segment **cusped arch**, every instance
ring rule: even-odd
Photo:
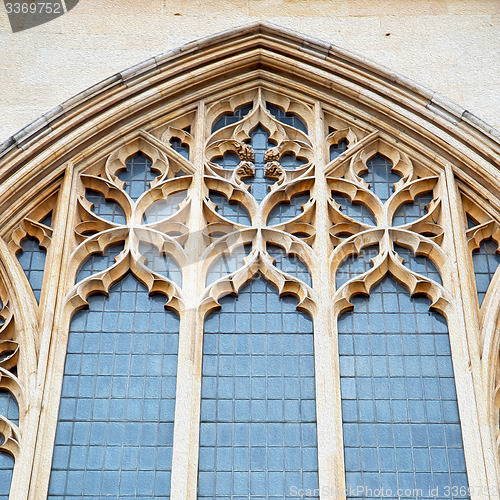
[[[257,83],[276,91],[280,88],[291,94],[300,95],[303,102],[310,105],[317,99],[325,104],[325,111],[341,108],[344,116],[357,116],[357,127],[374,128],[400,138],[422,151],[432,151],[432,157],[441,165],[452,163],[458,176],[486,189],[498,197],[498,175],[499,133],[466,110],[409,80],[334,46],[264,23],[255,23],[191,43],[178,49],[147,60],[115,75],[77,95],[38,119],[7,140],[0,148],[0,207],[14,209],[12,185],[33,188],[35,178],[38,189],[60,177],[68,160],[75,164],[116,148],[117,139],[161,124],[161,117],[170,111],[184,114],[194,111],[195,103],[204,98],[225,92],[229,101],[237,85],[243,90]],[[342,134],[355,144],[356,132]],[[230,102],[216,113],[232,109]],[[308,89],[307,96],[298,89],[303,85]],[[290,105],[286,100],[281,106],[287,110]]]
[[[0,239],[10,235],[11,227],[20,227],[29,204],[56,183],[69,199],[84,177],[84,186],[113,194],[113,179],[130,156],[141,150],[156,166],[161,178],[141,200],[159,199],[184,188],[196,191],[198,174],[204,177],[205,186],[252,210],[252,228],[228,223],[205,198],[192,209],[190,198],[178,209],[179,220],[168,219],[151,224],[152,240],[158,250],[176,256],[182,265],[191,213],[204,214],[208,227],[196,227],[207,250],[199,267],[205,272],[221,250],[260,240],[242,268],[210,285],[194,302],[202,317],[217,306],[219,297],[236,293],[259,272],[282,293],[296,295],[300,307],[315,315],[319,307],[315,290],[275,269],[261,241],[280,241],[287,252],[306,255],[307,264],[313,263],[316,247],[334,248],[340,260],[376,242],[383,234],[444,266],[447,258],[439,247],[446,238],[438,223],[441,207],[436,201],[425,216],[394,230],[388,222],[398,208],[392,200],[388,203],[389,217],[380,217],[381,227],[369,227],[342,216],[337,206],[325,199],[312,201],[303,214],[273,229],[267,228],[261,207],[242,186],[241,179],[252,175],[249,135],[261,122],[276,144],[266,152],[265,167],[275,183],[265,200],[264,216],[280,201],[288,201],[293,194],[317,188],[315,180],[326,174],[325,190],[349,192],[351,201],[369,203],[373,201],[359,176],[368,160],[378,153],[386,156],[401,175],[403,188],[394,197],[398,202],[413,201],[419,194],[445,188],[450,176],[476,194],[479,200],[500,207],[499,171],[500,134],[467,111],[411,81],[336,47],[260,22],[195,42],[148,60],[111,77],[66,102],[26,127],[0,146]],[[425,294],[439,312],[448,313],[449,293],[445,288],[406,269],[388,247],[362,279],[354,279],[339,288],[334,307],[338,313],[350,306],[349,299],[357,293],[367,294],[388,273],[404,284],[411,294]],[[182,315],[182,292],[172,284],[158,281],[132,251],[122,256],[98,287],[71,283],[74,293],[66,296],[67,313],[83,305],[91,293],[106,291],[130,270],[151,291],[162,291]],[[122,224],[109,225],[110,239],[86,236],[106,225],[91,216],[89,207],[83,206],[90,216],[82,223],[75,260],[82,264],[91,248],[102,251],[114,242],[125,241],[140,223],[129,215],[135,210],[142,216],[142,205],[135,206],[116,193],[115,199],[128,208],[127,228]],[[254,107],[246,121],[211,131],[214,121],[253,101]],[[265,108],[268,101],[285,113],[301,115],[309,134],[282,123]],[[211,156],[235,152],[241,163],[230,173],[210,162]],[[330,162],[313,150],[323,143],[327,147],[345,140],[348,149]],[[307,159],[307,164],[292,171],[280,168],[280,156],[290,152]],[[326,235],[319,234],[314,217],[321,211],[337,229],[327,228]],[[93,165],[106,165],[110,179],[86,175]],[[197,116],[201,101],[206,107],[205,123],[198,119],[196,131],[189,125]],[[321,136],[315,123],[321,114],[332,127]],[[172,138],[191,148],[188,159],[174,149]],[[326,250],[322,255],[331,275],[338,264]],[[331,179],[350,164],[355,174],[346,179]],[[69,324],[69,314],[60,326],[63,340]],[[344,228],[350,224],[354,232],[345,240]],[[155,232],[170,233],[164,241]],[[232,129],[232,144],[224,134]],[[214,235],[225,232],[226,238]]]

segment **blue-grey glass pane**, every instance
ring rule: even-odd
[[[41,223],[47,226],[47,227],[51,227],[52,225],[52,220],[53,214],[51,210],[48,215],[42,220],[41,219]]]
[[[303,158],[297,158],[295,154],[293,153],[285,153],[285,154],[281,156],[279,162],[282,167],[286,169],[293,169],[297,168],[306,163],[307,163],[307,159]]]
[[[189,160],[189,147],[187,144],[183,143],[177,138],[172,138],[170,141],[170,146],[182,156],[188,160]]]
[[[248,178],[244,179],[245,184],[250,185],[250,192],[258,202],[261,202],[269,192],[269,187],[277,181],[274,179],[269,179],[264,176],[264,167],[266,162],[264,160],[266,151],[274,145],[269,142],[269,133],[260,125],[250,133],[251,138],[250,142],[253,148],[255,156],[254,162],[255,168],[255,174],[253,178]]]
[[[216,157],[211,160],[212,162],[217,164],[222,167],[228,169],[233,169],[239,165],[240,161],[238,155],[234,153],[229,152],[220,157]]]
[[[245,207],[239,203],[230,203],[228,199],[223,195],[214,191],[210,191],[209,197],[212,202],[217,205],[217,212],[223,217],[233,222],[244,225],[251,225],[251,219]]]
[[[149,206],[146,210],[143,217],[143,224],[151,224],[167,218],[174,214],[178,209],[180,203],[187,197],[187,191],[182,191],[180,192],[171,194],[165,199],[156,201]]]
[[[292,197],[289,203],[285,202],[280,203],[273,208],[269,214],[267,222],[268,225],[274,225],[283,223],[294,218],[302,213],[302,206],[310,199],[309,191],[308,193],[297,195]]]
[[[385,498],[381,495],[366,495],[366,489],[391,489],[394,495],[399,489],[423,489],[422,499],[429,495],[429,489],[439,487],[439,498],[445,498],[444,488],[454,486],[463,487],[467,491],[467,480],[447,325],[442,316],[429,311],[429,301],[422,297],[411,299],[405,289],[387,276],[383,281],[372,290],[369,299],[358,296],[352,299],[354,311],[342,315],[338,321],[343,427],[347,486],[355,490],[349,492],[348,498]],[[459,494],[447,498],[470,498]],[[394,498],[405,498],[401,493]]]
[[[236,248],[231,255],[223,255],[214,262],[210,268],[207,274],[206,284],[207,286],[220,278],[229,274],[235,271],[244,265],[244,258],[251,252],[252,246],[250,243],[241,247]]]
[[[12,476],[14,465],[14,460],[11,456],[4,452],[0,452],[0,500],[8,500],[9,496]]]
[[[142,241],[139,246],[139,250],[142,256],[144,256],[146,260],[145,264],[155,272],[161,274],[180,286],[182,288],[182,273],[179,267],[173,258],[160,252],[156,247]]]
[[[150,188],[150,183],[158,176],[159,172],[153,172],[151,168],[152,162],[141,153],[138,153],[137,155],[127,161],[125,170],[121,170],[118,174],[119,179],[125,182],[125,190],[135,202],[142,194]]]
[[[24,271],[33,290],[36,300],[39,301],[40,299],[46,255],[45,250],[40,247],[38,241],[28,236],[21,244],[22,251],[17,255],[19,261]]]
[[[14,396],[8,391],[0,390],[0,414],[13,422],[17,425],[19,425],[19,411],[17,402]]]
[[[426,214],[428,204],[432,201],[433,197],[432,193],[417,196],[414,201],[415,202],[406,203],[400,206],[397,210],[393,218],[393,225],[396,226],[407,224],[413,222],[422,217]]]
[[[267,251],[275,260],[275,266],[282,271],[298,278],[310,286],[312,286],[311,276],[307,267],[296,255],[287,255],[284,249],[275,245],[267,244]]]
[[[129,275],[111,289],[108,299],[100,295],[89,296],[89,310],[76,312],[71,324],[65,367],[48,498],[52,500],[94,500],[98,498],[168,499],[170,494],[170,480],[176,381],[179,321],[176,314],[164,310],[165,297],[156,295],[149,297],[146,288]]]
[[[267,108],[272,115],[279,121],[285,124],[298,129],[307,134],[308,130],[306,125],[304,121],[296,115],[292,113],[287,113],[279,108],[268,103],[266,103]]]
[[[124,250],[124,244],[118,244],[107,248],[102,254],[94,254],[84,261],[78,272],[76,279],[76,283],[92,275],[105,270],[114,265],[116,257]]]
[[[479,224],[468,214],[466,214],[467,229],[470,229],[474,227]]]
[[[375,258],[379,252],[378,244],[373,246],[367,247],[361,250],[358,255],[352,255],[343,260],[337,270],[336,277],[336,287],[338,288],[355,276],[362,274],[371,268],[371,259]]]
[[[215,121],[212,127],[212,133],[226,126],[240,121],[243,117],[247,115],[252,108],[252,104],[246,105],[237,109],[234,113],[227,114],[220,117]]]
[[[260,278],[251,282],[237,298],[228,297],[221,299],[222,311],[214,313],[205,320],[199,463],[198,498],[218,500],[233,499],[289,499],[292,487],[313,489],[318,488],[313,340],[312,323],[309,317],[295,310],[296,298],[286,297],[280,300],[275,291]]]
[[[392,171],[392,162],[379,154],[378,154],[366,163],[368,171],[360,175],[368,183],[370,188],[381,201],[384,202],[394,193],[393,185],[402,177]]]
[[[410,249],[394,244],[394,249],[396,253],[404,259],[403,264],[414,272],[427,277],[441,284],[442,284],[441,276],[437,268],[429,258],[422,256],[415,256]]]
[[[498,245],[490,239],[482,243],[481,244],[479,249],[472,253],[478,297],[480,306],[482,304],[490,283],[500,262],[500,255],[497,253]]]
[[[101,193],[87,188],[86,193],[86,199],[93,204],[92,211],[97,215],[105,220],[119,224],[126,224],[126,217],[124,212],[120,205],[111,199],[106,199]]]
[[[334,144],[330,146],[330,161],[331,161],[337,158],[341,154],[347,150],[348,146],[348,141],[345,139],[338,141],[338,144]]]
[[[364,224],[371,225],[376,225],[375,218],[374,214],[372,213],[370,209],[363,205],[358,203],[353,203],[349,198],[336,193],[332,191],[332,198],[340,205],[340,209],[342,213],[351,218],[355,220]]]

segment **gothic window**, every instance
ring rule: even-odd
[[[260,25],[207,41],[136,68],[64,109],[68,116],[2,155],[0,240],[0,498],[14,500],[124,498],[137,499],[287,500],[294,497],[387,498],[402,500],[410,489],[423,498],[490,498],[498,488],[500,428],[499,287],[500,202],[495,196],[494,140],[463,117],[448,123],[451,109],[366,63],[287,33]]]

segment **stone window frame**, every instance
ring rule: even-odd
[[[425,293],[448,321],[471,498],[497,498],[499,479],[498,453],[500,440],[498,413],[500,408],[499,359],[500,332],[498,271],[480,309],[476,294],[471,252],[489,237],[499,244],[500,201],[497,195],[499,134],[465,110],[399,76],[330,45],[301,37],[285,30],[258,23],[201,40],[117,74],[58,107],[9,139],[0,149],[0,293],[10,341],[16,344],[18,377],[2,376],[2,387],[15,395],[21,409],[19,430],[3,420],[4,449],[16,456],[10,500],[45,498],[48,485],[68,331],[72,312],[84,306],[88,294],[107,291],[129,268],[153,291],[161,291],[181,317],[171,499],[196,499],[203,317],[216,307],[218,297],[236,292],[259,271],[283,293],[292,293],[313,317],[317,384],[316,398],[320,487],[333,491],[344,488],[344,472],[336,318],[355,293],[366,293],[389,271],[406,282],[410,293]],[[138,150],[148,156],[168,178],[172,171],[171,192],[189,187],[191,206],[186,218],[190,236],[179,226],[180,241],[197,263],[184,267],[183,290],[141,268],[139,259],[131,253],[105,275],[74,287],[76,270],[90,253],[102,251],[111,243],[104,238],[94,238],[89,246],[74,231],[81,207],[77,202],[83,186],[105,181],[81,178],[83,171],[106,169],[110,177]],[[343,257],[354,254],[370,242],[356,237],[338,253],[333,252],[339,235],[331,232],[331,222],[338,223],[339,211],[328,200],[332,187],[367,203],[367,195],[358,175],[368,159],[378,152],[390,158],[403,177],[399,191],[412,198],[411,182],[438,191],[440,217],[429,222],[436,244],[422,244],[422,238],[399,235],[386,224],[378,231],[392,236],[419,255],[427,255],[441,271],[444,288],[416,277],[387,252],[386,260],[360,279],[354,278],[334,293],[334,270]],[[254,205],[254,224],[205,254],[200,252],[208,215],[218,221],[203,198],[206,188],[214,185],[231,199],[244,200],[240,169],[250,168],[251,155],[242,142],[246,132],[233,127],[232,136],[210,141],[209,125],[218,117],[256,99],[265,100],[266,92],[274,105],[303,117],[309,129],[310,145],[300,134],[278,126],[261,110],[257,121],[276,129],[280,144],[291,140],[315,168],[313,176],[289,174],[278,167],[281,151],[267,161],[281,184],[270,196],[276,203],[308,189],[315,201],[292,224],[284,225],[279,239],[261,223],[260,209]],[[205,289],[203,276],[218,255],[261,237],[302,258],[312,273],[313,288],[278,271],[260,247],[241,269]],[[33,237],[48,251],[41,300],[37,305],[27,280],[15,257],[25,236]],[[212,164],[213,176],[202,169],[211,153],[233,147],[242,162],[227,179]],[[168,145],[173,137],[190,146],[190,162]],[[330,162],[329,146],[347,140],[348,149]],[[315,228],[301,243],[286,234],[298,229]],[[336,173],[343,169],[358,188],[350,191]],[[183,265],[180,252],[173,242],[166,250]],[[51,229],[40,223],[52,209],[55,216]],[[479,223],[466,231],[466,213]],[[189,172],[189,177],[174,178],[176,168]],[[329,273],[317,262],[329,262]]]

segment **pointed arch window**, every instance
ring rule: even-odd
[[[69,108],[53,133],[30,138],[34,145],[4,152],[1,172],[7,172],[0,203],[10,214],[0,214],[0,388],[0,459],[1,485],[0,496],[13,500],[96,498],[253,500],[332,496],[371,499],[368,489],[389,489],[401,500],[407,489],[438,490],[438,498],[493,498],[487,489],[499,484],[500,344],[497,256],[500,230],[490,148],[498,147],[463,118],[448,125],[449,108],[435,97],[430,105],[419,89],[406,86],[334,48],[327,48],[260,24],[170,55],[120,75],[120,82]],[[17,185],[17,172],[30,167],[33,181]]]

